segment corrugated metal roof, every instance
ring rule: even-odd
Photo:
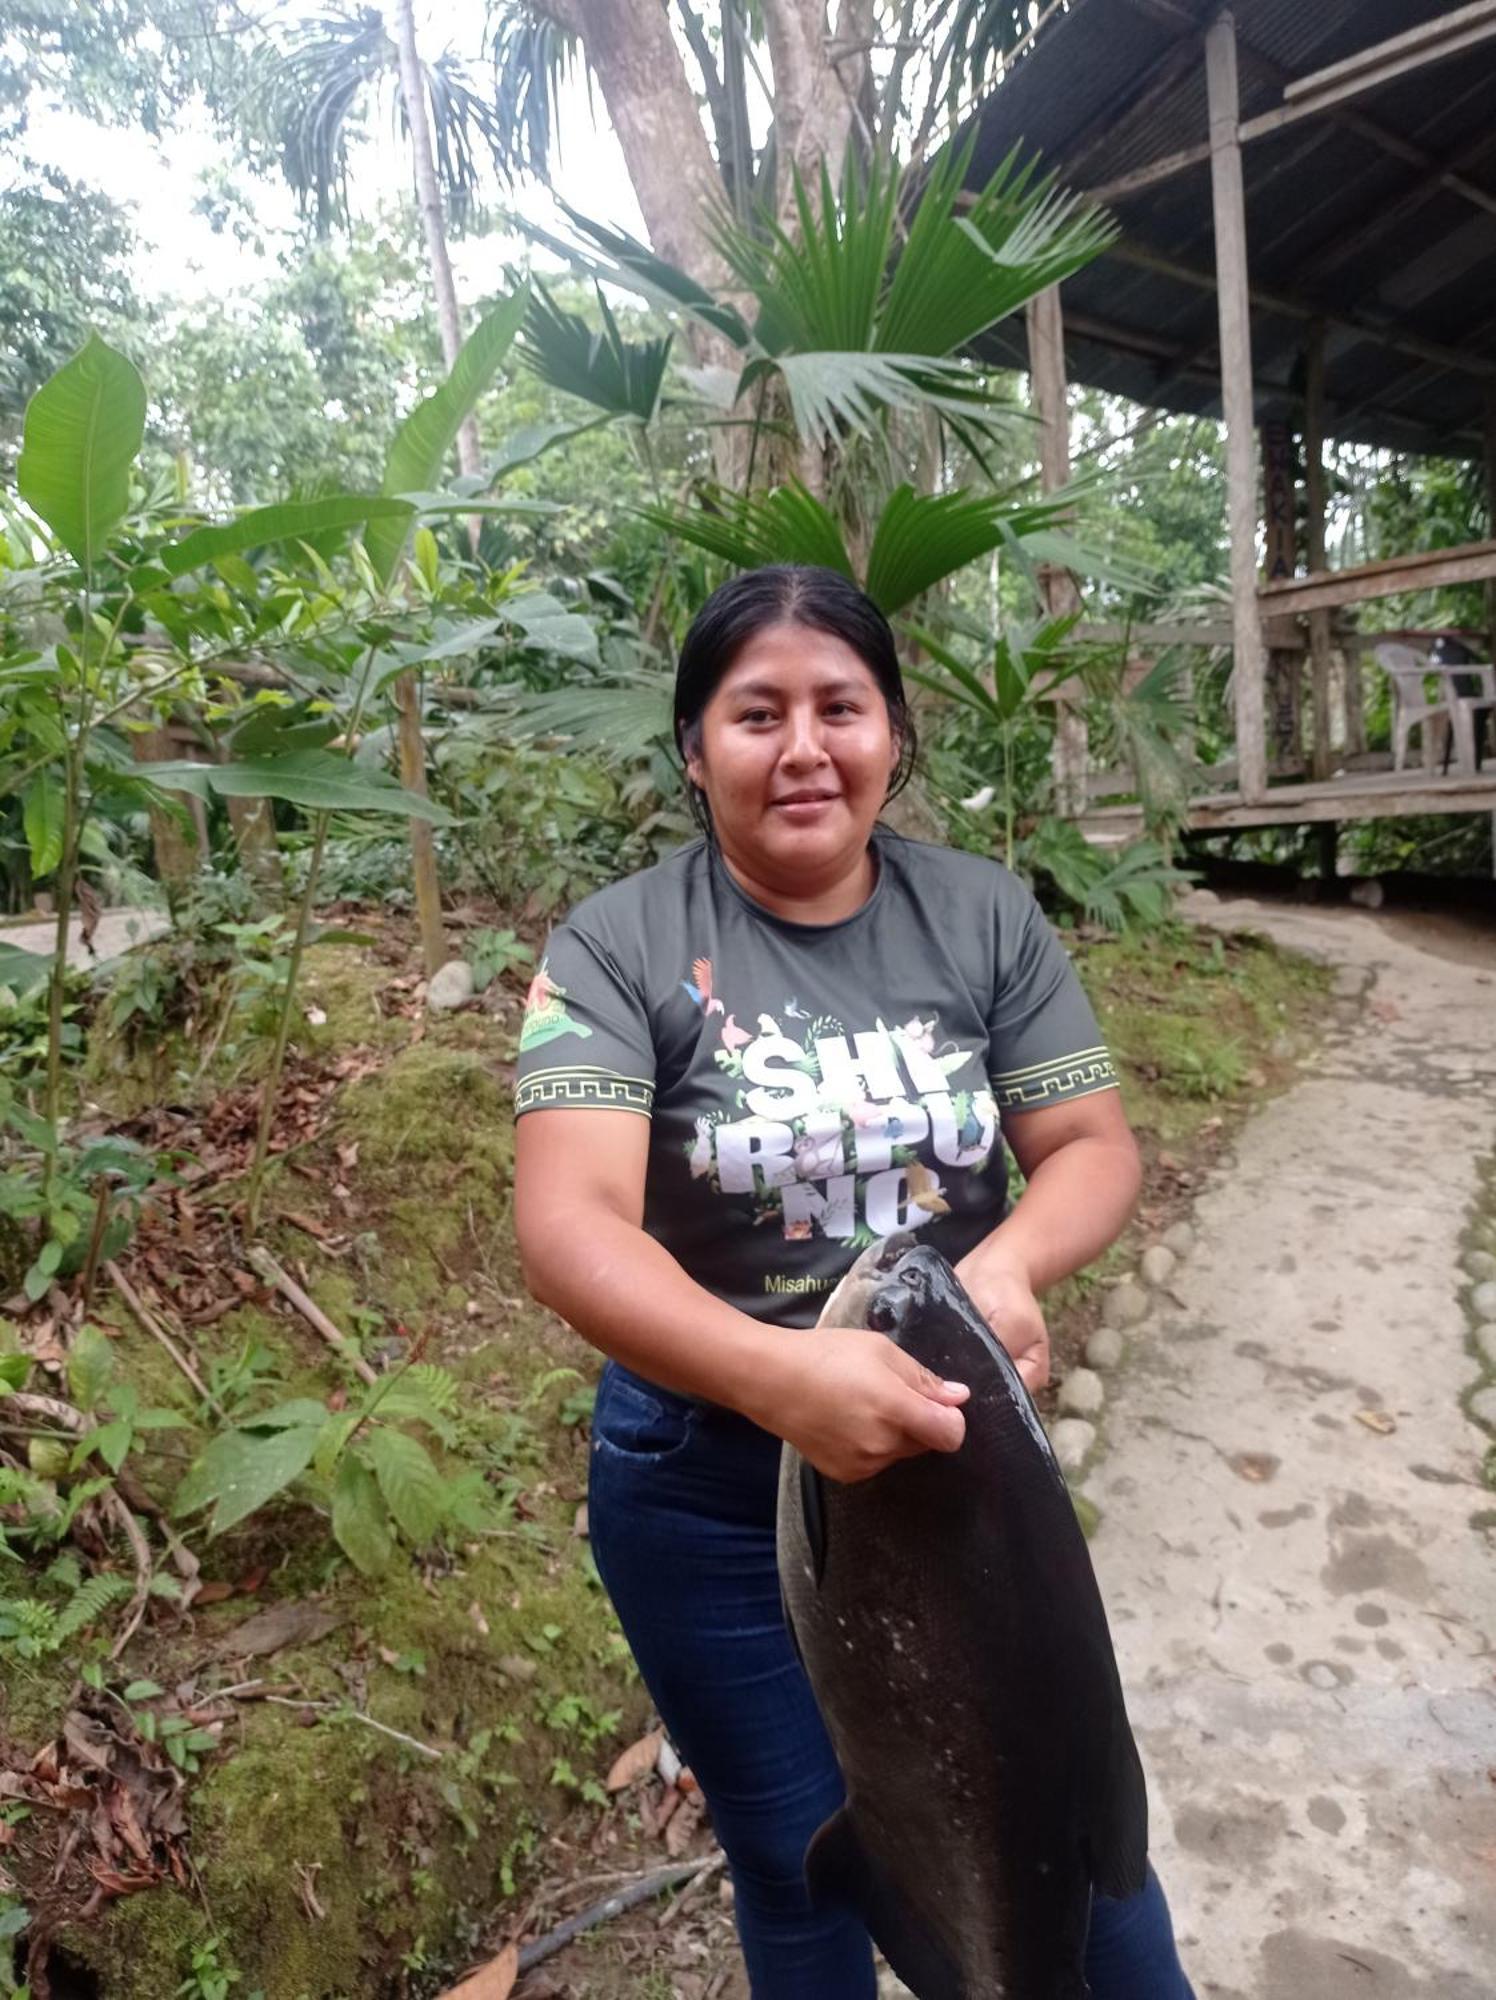
[[[1325,319],[1327,430],[1335,438],[1471,457],[1481,451],[1486,397],[1496,395],[1496,214],[1448,183],[1451,176],[1496,200],[1496,38],[1248,143],[1243,151],[1256,401],[1260,420],[1300,420],[1305,340],[1312,317]],[[1203,35],[1219,0],[1076,0],[1051,20],[978,111],[971,183],[983,181],[1016,141],[1037,150],[1068,185],[1097,189],[1207,138]],[[1164,408],[1218,415],[1220,402],[1213,268],[1213,222],[1209,164],[1202,160],[1167,179],[1113,199],[1123,242],[1062,287],[1070,378]],[[1235,0],[1242,119],[1282,105],[1284,84],[1456,9],[1440,0]],[[1017,366],[1027,360],[1023,326],[1016,319],[995,330],[988,351]]]

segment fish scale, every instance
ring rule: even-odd
[[[938,1252],[901,1238],[876,1246],[862,1257],[822,1313],[823,1324],[872,1324],[940,1377],[969,1383],[965,1442],[956,1454],[924,1453],[854,1485],[825,1479],[786,1445],[781,1472],[777,1541],[787,1617],[839,1761],[848,1803],[812,1840],[805,1865],[814,1898],[855,1910],[917,2000],[1085,2000],[1084,1948],[1092,1889],[1118,1896],[1142,1890],[1147,1862],[1146,1797],[1098,1588],[1063,1475],[1017,1371]]]

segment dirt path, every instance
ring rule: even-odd
[[[1496,1987],[1496,1544],[1471,1519],[1494,1501],[1479,1479],[1486,1437],[1459,1404],[1476,1374],[1461,1297],[1460,1238],[1496,1140],[1496,951],[1483,934],[1462,952],[1367,915],[1204,899],[1193,913],[1224,928],[1257,928],[1339,967],[1326,1043],[1299,1083],[1250,1119],[1195,1210],[1198,1240],[1116,1375],[1104,1426],[1110,1449],[1086,1484],[1105,1516],[1093,1545],[1154,1798],[1154,1856],[1168,1887],[1199,2000],[1493,2000]]]
[[[169,918],[164,911],[128,908],[105,910],[99,918],[90,949],[82,940],[82,917],[73,917],[69,927],[67,962],[70,967],[88,969],[118,957],[134,945],[154,937],[169,928]],[[0,943],[39,955],[50,956],[55,946],[55,920],[49,917],[40,919],[13,919],[0,927]]]

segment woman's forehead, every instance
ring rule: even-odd
[[[819,688],[833,683],[876,689],[877,682],[866,662],[852,646],[833,634],[797,625],[777,624],[753,635],[740,649],[715,692],[739,694],[752,686],[779,691]]]

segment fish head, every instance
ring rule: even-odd
[[[940,1252],[907,1236],[888,1240],[889,1255],[871,1283],[866,1304],[866,1325],[887,1335],[912,1358],[943,1378],[977,1384],[988,1376],[995,1362],[1004,1375],[1014,1373],[991,1333]]]

